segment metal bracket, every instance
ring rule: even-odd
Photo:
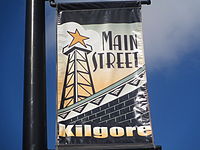
[[[151,4],[151,0],[145,0],[147,1],[144,0],[142,0],[138,2],[142,2],[140,3],[143,4],[150,5]]]
[[[51,7],[56,7],[57,4],[56,4],[55,0],[46,0],[44,1],[49,1]]]
[[[103,150],[101,149],[106,150],[162,150],[162,147],[160,146],[148,146],[142,145],[138,146],[123,144],[125,145],[119,145],[112,143],[114,144],[104,145],[106,144],[99,145],[101,144],[84,145],[61,145],[57,146],[57,149],[60,150]]]

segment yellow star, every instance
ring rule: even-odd
[[[70,47],[78,43],[82,44],[85,48],[86,46],[86,45],[84,41],[85,40],[89,39],[90,38],[80,35],[79,31],[76,29],[75,33],[71,32],[68,31],[68,32],[73,38],[73,39],[70,44],[69,47]]]

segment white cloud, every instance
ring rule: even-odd
[[[150,70],[159,69],[168,66],[172,67],[175,64],[179,63],[184,57],[187,53],[194,52],[191,48],[192,44],[194,44],[197,39],[200,39],[200,21],[199,17],[200,11],[199,7],[200,5],[200,0],[194,0],[191,1],[187,0],[161,0],[155,1],[157,0],[152,0],[152,5],[148,6],[143,6],[142,11],[143,9],[143,21],[145,45],[145,54],[147,59],[146,61]],[[47,23],[47,49],[55,48],[55,8],[47,7],[46,15]],[[80,0],[72,0],[75,1],[82,1]],[[47,54],[48,57],[48,51]]]
[[[147,60],[148,67],[154,68],[160,68],[168,66],[173,67],[171,66],[177,63],[183,59],[185,54],[192,52],[194,51],[191,48],[191,44],[197,42],[200,37],[200,31],[199,29],[200,25],[200,21],[199,17],[200,11],[199,7],[200,5],[200,0],[194,0],[191,1],[187,0],[162,0],[156,1],[154,0],[151,6],[143,6],[143,21],[145,44],[145,52]]]

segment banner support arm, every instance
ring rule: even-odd
[[[141,2],[140,0],[141,4],[151,5],[149,4],[151,4],[151,0],[141,0]]]
[[[150,5],[151,4],[151,0],[139,0],[134,2],[137,2],[139,4],[146,5]],[[57,2],[56,4],[55,0],[46,0],[44,1],[49,1],[51,7],[56,7],[57,6]],[[113,0],[113,2],[114,2],[114,1]]]

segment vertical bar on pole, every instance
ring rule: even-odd
[[[46,84],[45,49],[45,0],[26,0],[26,22],[25,45],[25,56],[24,89],[24,105],[23,140],[23,150],[47,150],[47,134],[46,111]]]

